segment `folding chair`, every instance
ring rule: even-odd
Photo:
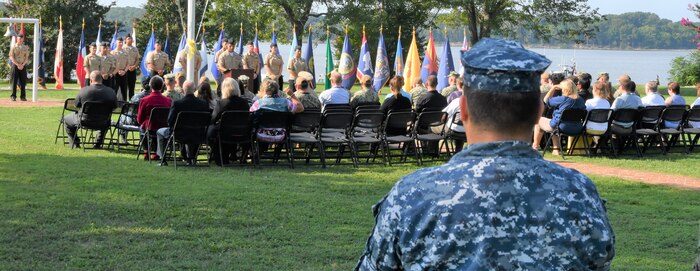
[[[208,126],[211,120],[211,112],[191,111],[183,111],[178,113],[175,123],[168,138],[161,162],[161,164],[166,164],[168,156],[172,157],[175,169],[177,169],[177,162],[178,158],[176,152],[176,143],[186,145],[196,145],[194,156],[190,157],[182,157],[185,159],[192,159],[192,164],[196,166],[197,157],[199,154],[200,145],[207,143],[207,132]],[[190,155],[189,151],[186,155]]]
[[[170,108],[166,107],[154,107],[151,111],[148,118],[149,124],[153,129],[147,129],[144,135],[140,138],[136,154],[136,159],[138,159],[144,149],[143,150],[144,140],[147,145],[146,148],[147,151],[146,156],[150,164],[152,152],[152,145],[156,140],[156,134],[157,130],[164,127],[157,126],[153,127],[153,123],[167,123],[170,110]]]
[[[609,133],[610,123],[609,123],[612,113],[612,109],[592,109],[587,115],[582,134],[578,135],[574,138],[573,143],[574,148],[570,148],[571,153],[575,148],[576,144],[580,140],[584,140],[585,144],[588,144],[588,147],[585,151],[589,156],[596,153],[596,151],[600,149],[601,141],[599,140],[598,144],[596,144],[595,148],[589,144],[589,138],[593,139],[595,137],[602,138],[606,137]],[[604,129],[591,133],[587,127],[591,124],[598,124],[604,126]]]
[[[322,151],[322,144],[317,134],[319,125],[320,125],[322,116],[320,110],[321,109],[306,109],[302,112],[294,115],[292,126],[292,130],[289,134],[289,140],[292,146],[290,147],[292,160],[296,159],[295,153],[296,149],[296,145],[303,146],[305,155],[304,156],[306,164],[309,165],[314,149],[316,149],[319,155],[319,159],[322,166],[325,167],[325,157]]]
[[[391,144],[397,144],[400,151],[401,149],[400,162],[406,162],[406,157],[410,146],[415,146],[414,138],[412,133],[415,120],[415,113],[408,111],[390,111],[385,119],[381,136],[389,166],[392,166],[392,157],[395,156],[391,154]],[[418,154],[414,149],[414,154],[417,161],[418,161]]]
[[[412,134],[415,140],[416,147],[416,151],[418,154],[418,164],[421,165],[425,151],[424,148],[426,143],[435,142],[434,147],[436,147],[434,157],[439,156],[440,152],[440,141],[447,139],[444,132],[445,125],[447,118],[447,113],[435,110],[434,111],[425,110],[418,115]],[[433,131],[434,126],[442,129],[439,133]],[[446,153],[450,153],[449,146]]]
[[[451,155],[456,154],[457,150],[457,144],[462,144],[462,145],[466,144],[467,140],[466,134],[465,132],[455,131],[450,128],[454,125],[463,126],[462,120],[461,119],[460,112],[456,112],[456,113],[449,117],[448,121],[446,122],[445,133],[446,140],[442,141],[448,151],[452,151]]]
[[[665,154],[664,141],[660,132],[659,131],[659,121],[662,113],[666,108],[663,106],[652,106],[640,109],[640,115],[636,125],[636,133],[642,142],[642,154],[644,154],[650,145],[659,144],[660,151]]]
[[[255,112],[253,117],[254,129],[256,132],[262,129],[282,129],[285,131],[283,137],[280,141],[273,141],[256,134],[252,145],[255,165],[260,167],[262,158],[270,158],[275,164],[279,159],[281,149],[284,145],[289,166],[293,169],[293,161],[291,157],[289,138],[289,131],[291,126],[292,114],[289,112],[280,112],[261,109]],[[262,143],[266,147],[269,145],[274,145],[274,154],[270,157],[264,157],[260,148]]]
[[[355,114],[365,111],[371,111],[369,112],[375,111],[379,111],[381,106],[379,103],[373,103],[369,104],[365,104],[359,105],[355,108]]]
[[[323,107],[322,113],[333,112],[353,112],[352,107],[348,104],[328,104]]]
[[[576,139],[582,135],[585,127],[586,117],[588,113],[585,109],[580,109],[568,108],[563,111],[558,123],[553,128],[553,132],[546,132],[545,146],[542,151],[544,156],[554,136],[559,136],[559,142],[561,147],[560,152],[562,159],[565,158],[562,140],[562,136],[569,136],[574,137],[574,142],[572,142],[572,147],[577,143]],[[569,131],[565,131],[562,126],[563,124],[574,126],[579,126],[580,128]],[[584,144],[587,155],[588,153],[588,142],[584,140]]]
[[[683,139],[683,132],[682,126],[685,119],[686,113],[686,107],[669,107],[664,110],[659,120],[658,131],[660,133],[662,141],[665,141],[665,149],[664,153],[669,152],[671,148],[676,146],[679,141],[684,144],[683,149],[685,153],[688,153],[687,149],[685,148],[687,144]],[[675,124],[675,127],[670,127],[666,125]]]
[[[98,102],[84,102],[82,105],[78,115],[79,121],[76,132],[76,137],[81,138],[81,144],[83,144],[83,150],[87,149],[87,145],[92,144],[96,144],[97,137],[94,134],[95,130],[101,133],[104,141],[107,137],[106,135],[110,127],[114,104]],[[70,147],[75,147],[75,144]]]
[[[351,112],[332,112],[328,113],[324,113],[322,116],[318,131],[318,136],[321,142],[322,155],[328,158],[327,151],[328,146],[336,146],[336,164],[340,164],[341,161],[344,155],[344,151],[346,147],[350,150],[350,156],[353,167],[357,168],[358,164],[354,146],[349,133],[352,125],[353,116]]]
[[[63,121],[64,117],[68,114],[65,113],[71,114],[79,111],[78,110],[78,109],[75,105],[75,98],[69,98],[64,101],[64,105],[61,116],[56,133],[55,142],[56,145],[59,138],[63,139],[63,144],[65,145],[69,143],[67,140],[68,138],[65,133],[64,125]],[[60,132],[60,136],[59,135]]]
[[[688,152],[692,152],[696,146],[700,146],[698,142],[700,138],[700,125],[696,126],[692,126],[692,124],[700,124],[700,106],[695,106],[688,111],[684,125],[681,125],[683,133],[687,138],[686,140],[688,148]]]
[[[366,158],[366,163],[369,163],[370,157],[373,161],[376,159],[377,149],[381,149],[382,155],[382,165],[385,165],[386,161],[385,159],[386,153],[380,134],[381,127],[384,119],[384,114],[377,109],[374,113],[369,110],[358,110],[353,119],[353,124],[350,133],[351,140],[355,148],[355,152],[359,163],[359,158]],[[360,145],[368,145],[367,156],[361,156],[360,154]]]
[[[638,156],[642,158],[642,153],[638,143],[639,138],[636,132],[636,125],[640,118],[640,111],[637,109],[615,109],[610,118],[609,136],[605,138],[610,140],[613,156],[616,157],[623,152],[624,149],[629,145],[633,146]],[[624,127],[627,125],[631,125],[628,127]]]
[[[217,136],[218,153],[212,153],[212,155],[218,155],[222,167],[224,166],[225,162],[223,155],[223,146],[226,144],[230,145],[235,144],[241,147],[242,150],[240,160],[240,164],[245,164],[246,158],[249,150],[251,150],[251,145],[253,141],[252,116],[249,111],[226,111],[222,113],[219,123],[215,124],[218,128]],[[249,147],[243,147],[246,143]],[[233,150],[235,154],[237,150]]]
[[[139,127],[136,123],[138,104],[132,103],[125,103],[121,106],[117,121],[111,123],[112,128],[110,136],[110,145],[116,141],[117,151],[121,151],[122,145],[136,147],[134,151],[138,150],[137,142],[141,139],[137,137],[140,131]],[[123,135],[124,142],[119,142]]]

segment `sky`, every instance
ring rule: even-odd
[[[688,4],[698,2],[691,0],[648,0],[588,0],[589,4],[595,8],[599,8],[600,14],[619,14],[627,12],[631,12],[640,11],[657,13],[662,18],[669,19],[673,21],[680,21],[681,17],[690,18],[693,22],[698,20],[691,11],[687,9]],[[141,7],[145,4],[147,0],[116,0],[116,5],[122,7],[126,6],[137,7]],[[103,4],[109,4],[113,0],[98,0]]]

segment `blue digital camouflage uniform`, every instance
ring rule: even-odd
[[[376,223],[355,270],[609,270],[615,252],[614,245],[615,237],[602,202],[592,181],[582,174],[547,161],[525,141],[501,141],[470,145],[455,156],[445,165],[419,170],[399,180],[386,196],[373,207]],[[464,54],[465,63],[465,85],[470,85],[473,91],[517,92],[517,87],[524,91],[540,92],[537,77],[551,62],[540,55],[531,55],[517,43],[487,39],[473,46],[473,55]],[[492,76],[503,79],[503,85],[493,80]],[[491,71],[479,71],[478,65]]]

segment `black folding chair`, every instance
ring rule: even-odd
[[[418,154],[418,164],[421,165],[425,151],[425,145],[434,142],[433,146],[437,149],[434,150],[434,157],[438,157],[440,153],[440,142],[446,139],[444,129],[447,118],[447,113],[436,110],[432,111],[424,110],[418,115],[413,131],[413,136],[415,140],[416,147],[416,151]],[[433,132],[434,127],[440,128],[440,132]],[[449,146],[446,146],[448,155],[450,153]]]
[[[323,108],[322,113],[337,112],[353,112],[352,107],[348,104],[326,104]]]
[[[662,140],[665,146],[664,153],[671,151],[671,147],[677,147],[676,145],[680,142],[685,146],[682,146],[685,153],[689,153],[686,148],[687,143],[683,139],[683,132],[682,126],[687,112],[685,107],[669,107],[664,110],[659,120],[658,129]],[[670,124],[676,124],[675,127],[669,127]]]
[[[191,111],[183,111],[178,113],[176,120],[166,144],[162,159],[160,164],[166,164],[168,156],[172,157],[175,169],[177,168],[177,162],[178,158],[176,152],[176,143],[183,145],[196,145],[195,151],[193,156],[188,152],[192,150],[187,150],[188,157],[182,157],[185,159],[189,159],[192,161],[192,165],[196,165],[200,147],[202,144],[206,144],[207,140],[207,132],[208,126],[211,120],[211,112]]]
[[[415,113],[408,111],[390,111],[385,119],[382,132],[381,133],[382,140],[386,153],[386,155],[389,166],[392,166],[392,160],[391,145],[396,143],[401,153],[399,162],[406,162],[406,157],[411,146],[415,147],[415,141],[412,133],[415,120]],[[416,160],[418,162],[418,153],[413,149]]]
[[[384,119],[384,114],[378,109],[374,112],[363,110],[358,110],[353,119],[353,124],[350,133],[351,140],[355,148],[358,160],[365,157],[368,164],[371,157],[374,163],[375,158],[376,160],[377,150],[380,149],[382,153],[382,165],[385,165],[386,161],[385,159],[386,153],[380,134],[381,127]],[[360,156],[361,149],[358,147],[362,145],[368,145],[367,156]]]
[[[241,146],[241,151],[240,164],[245,164],[246,158],[253,142],[252,116],[249,111],[226,111],[222,113],[219,123],[215,124],[218,128],[217,134],[218,154],[212,152],[212,155],[218,155],[222,166],[224,166],[223,147],[225,145],[236,145]],[[233,150],[235,154],[237,150]]]
[[[584,126],[588,112],[584,109],[580,109],[568,108],[563,111],[558,123],[553,128],[553,132],[546,132],[545,146],[542,151],[544,155],[552,142],[554,136],[559,136],[559,142],[561,147],[560,154],[563,160],[565,158],[562,140],[562,136],[569,136],[574,137],[574,141],[572,143],[572,149],[576,144],[578,139],[583,134]],[[565,131],[562,126],[564,124],[574,126],[579,126],[580,128],[576,130]],[[588,142],[584,140],[585,153],[588,154]],[[568,150],[572,154],[571,150]]]
[[[322,115],[321,114],[320,109],[306,109],[302,112],[294,115],[292,126],[292,130],[289,135],[289,140],[292,146],[290,147],[292,159],[294,162],[296,158],[295,153],[297,144],[303,148],[305,161],[307,165],[310,163],[314,149],[317,149],[320,164],[325,167],[325,159],[324,154],[322,151],[322,144],[317,134],[319,125],[320,125]]]
[[[124,103],[121,107],[117,120],[111,123],[112,128],[110,136],[110,145],[112,145],[115,141],[117,146],[117,151],[121,151],[122,145],[132,147],[137,147],[131,151],[137,151],[138,147],[137,142],[141,141],[138,137],[140,129],[136,123],[138,104],[132,103]],[[125,141],[120,142],[120,138]]]
[[[700,124],[696,127],[692,126],[691,124],[695,123],[696,125],[700,123],[700,106],[696,106],[688,110],[684,125],[681,125],[683,132],[687,139],[686,140],[688,148],[688,152],[692,152],[696,146],[700,146],[698,142],[700,138]]]
[[[622,153],[626,147],[630,146],[634,147],[636,152],[639,157],[642,157],[642,153],[638,143],[639,138],[636,129],[636,125],[640,118],[640,111],[637,109],[615,109],[610,118],[609,136],[605,138],[610,140],[610,144],[613,156],[616,157]]]
[[[77,137],[82,138],[81,142],[83,145],[83,150],[87,149],[89,144],[95,144],[97,138],[94,134],[95,131],[99,131],[104,141],[107,137],[107,135],[111,122],[111,116],[113,112],[114,104],[110,103],[94,102],[91,101],[83,103],[78,114],[79,122],[77,129]],[[74,143],[71,147],[75,147]]]
[[[663,111],[667,107],[663,106],[650,106],[640,109],[640,121],[638,121],[637,128],[638,132],[641,129],[649,129],[656,130],[657,128],[658,121]]]
[[[145,142],[146,146],[146,156],[150,164],[152,152],[152,145],[157,139],[157,130],[165,127],[155,127],[155,129],[147,129],[143,136],[140,138],[136,154],[137,161],[143,150],[144,144]],[[148,120],[151,125],[154,123],[167,123],[169,114],[170,108],[166,107],[155,107],[151,109]]]
[[[336,164],[340,164],[341,161],[344,155],[344,151],[346,147],[350,150],[350,156],[353,167],[357,168],[358,164],[355,148],[351,139],[350,133],[350,129],[352,125],[353,116],[351,112],[332,112],[323,114],[320,123],[318,133],[321,143],[321,147],[324,157],[327,157],[327,149],[329,146],[333,146],[337,147],[336,151]]]
[[[582,134],[576,136],[573,142],[578,142],[578,140],[583,140],[588,145],[589,139],[598,138],[605,138],[609,134],[610,122],[610,118],[612,114],[612,109],[592,109],[587,115]],[[601,147],[601,141],[599,140],[595,147],[589,144],[588,148],[585,151],[589,156],[596,153]],[[591,133],[588,129],[589,124],[598,124],[606,126],[604,129]],[[570,154],[575,149],[575,143],[570,150]]]
[[[260,166],[262,158],[270,158],[274,163],[278,162],[282,146],[285,147],[286,154],[289,166],[293,169],[293,161],[291,155],[289,139],[289,131],[291,126],[292,114],[289,112],[280,112],[261,109],[255,112],[253,118],[254,128],[256,132],[262,129],[282,129],[285,131],[283,137],[280,141],[272,141],[257,135],[254,136],[253,148],[254,162],[256,166]],[[274,154],[270,157],[264,157],[264,153],[261,149],[261,145],[266,148],[272,144],[274,148]]]
[[[375,111],[379,111],[381,106],[380,103],[372,103],[370,104],[365,104],[359,105],[355,107],[355,114],[365,111],[373,112]]]
[[[55,145],[60,137],[63,141],[63,145],[69,144],[68,139],[67,141],[68,138],[65,133],[64,125],[63,120],[67,113],[70,114],[77,112],[78,112],[79,109],[75,106],[75,98],[69,98],[64,101],[64,106],[62,112],[61,117],[59,120],[57,131],[56,130]]]

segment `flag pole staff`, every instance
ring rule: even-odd
[[[194,41],[195,37],[194,29],[196,29],[195,22],[195,0],[188,0],[188,4],[187,9],[188,9],[187,24],[187,30],[188,28],[187,34],[188,44],[192,45],[196,43]],[[187,60],[187,71],[186,80],[190,81],[194,83],[195,81],[195,58],[188,55]],[[193,51],[194,48],[189,48],[189,51]]]

